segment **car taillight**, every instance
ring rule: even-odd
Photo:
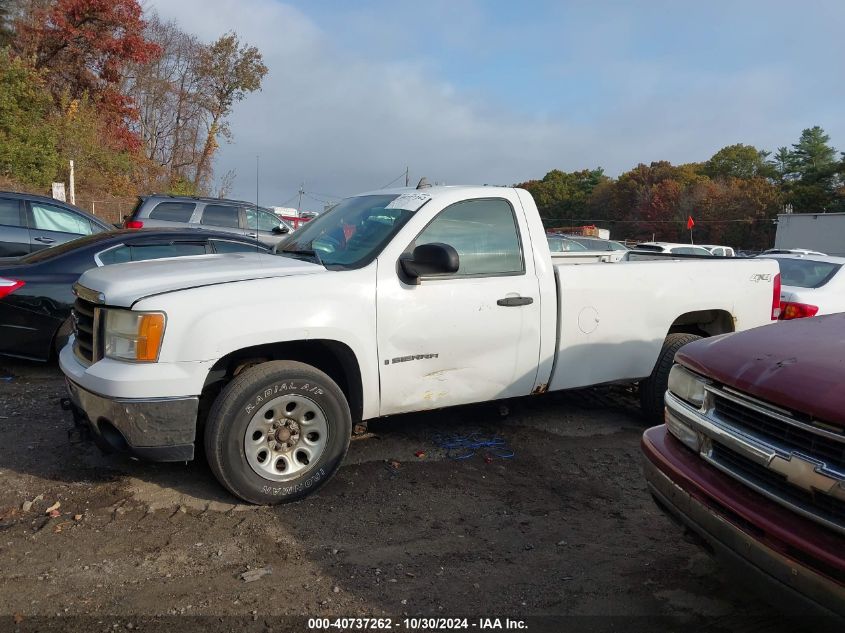
[[[773,283],[772,308],[771,315],[771,320],[779,320],[781,317],[782,311],[780,299],[781,289],[781,277],[779,273],[775,275]]]
[[[0,299],[4,298],[13,292],[25,285],[25,281],[2,278],[0,278]]]
[[[790,320],[800,318],[814,317],[818,312],[819,307],[814,305],[794,302],[780,302],[780,320]]]
[[[130,229],[141,229],[144,225],[142,221],[134,220],[128,220],[124,222],[124,227]]]

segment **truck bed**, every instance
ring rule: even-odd
[[[637,380],[648,376],[652,371],[665,338],[671,329],[696,333],[727,319],[729,330],[747,329],[772,323],[770,309],[777,266],[773,261],[760,259],[712,259],[695,260],[627,261],[614,264],[562,264],[553,260],[558,296],[557,314],[558,328],[557,353],[549,385],[550,391],[604,383]]]

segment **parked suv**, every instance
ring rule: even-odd
[[[291,227],[268,209],[258,207],[253,203],[224,199],[154,194],[140,197],[133,213],[127,217],[124,223],[125,228],[191,228],[222,231],[255,239],[269,246],[273,246],[279,242],[291,231]]]
[[[109,230],[113,227],[94,216],[73,205],[51,198],[33,194],[10,192],[0,192],[0,257],[19,256],[84,236]]]

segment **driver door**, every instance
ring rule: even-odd
[[[416,245],[435,242],[448,244],[457,250],[461,263],[456,273],[422,277],[418,284],[403,278],[394,261],[379,261],[377,296],[377,333],[381,391],[381,415],[450,406],[529,394],[535,383],[540,345],[540,306],[539,285],[530,251],[520,239],[527,229],[521,207],[499,198],[464,200],[446,207],[408,245],[404,253],[411,253]]]

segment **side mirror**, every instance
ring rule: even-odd
[[[400,258],[399,263],[402,272],[412,280],[414,284],[419,284],[419,277],[430,275],[456,273],[459,268],[459,256],[454,247],[443,243],[430,243],[417,246],[411,255],[407,255]]]
[[[290,230],[288,227],[281,225],[277,225],[279,226],[275,226],[272,230],[272,233],[277,235],[286,234],[290,232]]]

